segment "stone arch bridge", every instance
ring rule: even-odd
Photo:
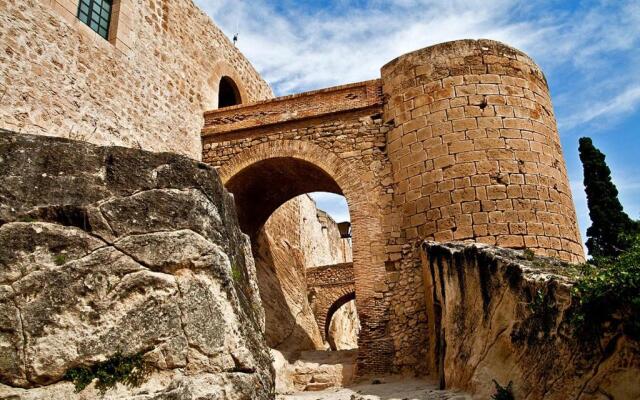
[[[313,312],[320,331],[323,338],[335,350],[334,346],[329,339],[329,326],[334,313],[343,305],[350,301],[355,299],[355,283],[353,267],[353,263],[349,262],[339,264],[315,267],[306,269],[306,276],[307,288],[309,295],[309,302]]]
[[[235,197],[239,221],[243,231],[252,237],[276,208],[293,197],[307,192],[324,191],[345,195],[351,216],[353,249],[353,279],[361,327],[357,368],[370,374],[426,369],[428,365],[427,316],[421,265],[416,248],[420,240],[475,241],[513,248],[525,248],[569,261],[582,261],[584,257],[567,175],[546,80],[538,66],[526,54],[498,42],[465,40],[445,43],[406,54],[383,66],[379,79],[219,109],[205,113],[202,133],[203,161],[218,168],[222,181]],[[235,82],[242,92],[242,82]]]

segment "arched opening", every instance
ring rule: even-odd
[[[334,179],[322,169],[307,161],[291,157],[275,157],[256,162],[242,170],[231,178],[226,184],[227,189],[234,194],[240,226],[243,231],[252,238],[275,210],[289,200],[302,194],[314,192],[328,192],[343,195],[342,191]]]
[[[343,195],[348,206],[350,221],[350,229],[345,230],[353,248],[352,275],[352,291],[356,293],[357,312],[361,327],[358,337],[358,350],[345,351],[352,354],[351,369],[356,364],[372,363],[377,365],[381,351],[379,337],[386,328],[385,310],[375,305],[379,302],[371,277],[384,275],[385,268],[384,262],[374,255],[382,242],[379,212],[371,200],[368,181],[361,179],[366,172],[359,169],[358,165],[340,157],[335,153],[311,142],[300,140],[273,140],[253,145],[239,153],[220,167],[219,174],[223,183],[234,196],[241,227],[255,242],[256,234],[277,208],[290,199],[301,194],[319,191]],[[349,363],[337,361],[333,365],[347,372]],[[318,353],[341,356],[342,352],[325,352]],[[333,300],[326,305],[326,312]],[[323,325],[321,331],[325,332]]]
[[[332,350],[348,350],[357,348],[357,338],[360,328],[359,320],[357,317],[357,313],[355,301],[355,292],[350,292],[337,299],[331,306],[327,313],[325,325],[325,336],[329,345]]]
[[[219,84],[218,93],[218,108],[222,108],[231,106],[241,104],[242,100],[241,99],[240,92],[236,84],[231,78],[227,76],[223,76],[220,80]]]
[[[327,268],[333,265],[346,265],[351,271],[351,296],[345,302],[355,299],[351,245],[351,237],[346,237],[344,230],[345,223],[350,221],[348,208],[339,185],[324,169],[309,161],[293,157],[273,157],[257,161],[243,168],[227,180],[226,187],[234,196],[241,229],[250,236],[257,270],[259,287],[266,313],[267,342],[274,348],[284,351],[335,350],[336,346],[326,342],[330,319],[326,319],[327,309],[336,298],[331,291],[333,282],[313,284],[308,282],[308,270],[315,268]],[[319,209],[309,192],[323,204],[329,204],[343,198],[345,213],[339,214],[341,219],[336,221],[326,212]],[[351,315],[356,311],[353,301]],[[341,303],[332,312],[332,316],[340,307]],[[302,294],[295,289],[303,290]]]

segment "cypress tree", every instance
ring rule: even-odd
[[[587,239],[586,245],[592,257],[615,257],[628,248],[631,244],[626,236],[636,234],[639,230],[639,224],[631,219],[624,211],[618,197],[618,191],[611,179],[611,172],[605,161],[605,155],[594,146],[591,139],[586,137],[579,140],[579,154],[583,165],[584,175],[584,183],[592,226],[587,229]]]

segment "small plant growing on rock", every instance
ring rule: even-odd
[[[234,262],[231,267],[232,277],[235,282],[239,282],[241,280],[242,276],[242,274],[240,270]]]
[[[523,254],[524,258],[529,261],[533,261],[535,258],[535,253],[530,249],[524,249]]]
[[[66,256],[66,254],[62,253],[58,253],[60,254],[56,254],[53,258],[54,263],[59,266],[65,264],[67,259]]]
[[[65,375],[64,378],[73,382],[75,386],[75,391],[80,392],[96,379],[96,388],[101,394],[121,383],[129,387],[138,387],[143,383],[150,371],[148,364],[144,361],[141,353],[131,356],[124,356],[117,354],[108,360],[89,367],[79,367],[68,370]]]
[[[501,386],[494,378],[493,382],[496,388],[496,393],[490,398],[493,400],[515,400],[513,392],[513,383],[511,380],[506,387]]]

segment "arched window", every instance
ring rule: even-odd
[[[226,76],[223,76],[220,81],[219,85],[218,98],[218,108],[233,106],[241,103],[241,99],[239,91],[234,81],[230,78]]]

